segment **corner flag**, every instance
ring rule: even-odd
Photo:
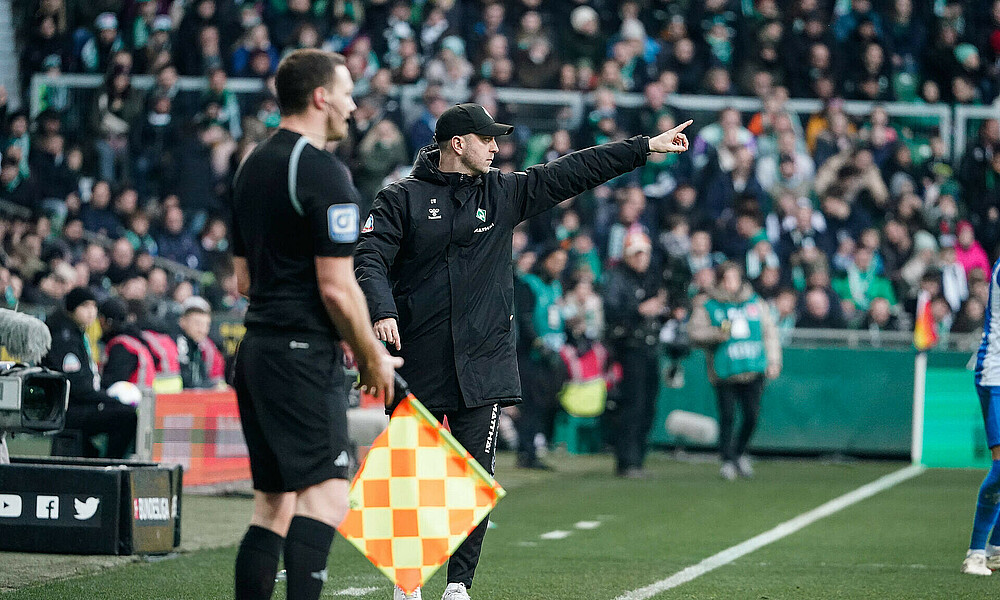
[[[918,297],[916,311],[916,316],[914,330],[914,346],[918,352],[923,352],[933,347],[938,342],[938,337],[935,324],[931,310],[930,301],[930,294],[926,291],[921,291]]]

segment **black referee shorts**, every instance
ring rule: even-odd
[[[314,334],[277,333],[248,330],[237,351],[234,386],[236,391],[244,436],[248,447],[254,489],[264,492],[287,492],[300,490],[330,479],[347,479],[351,452],[347,429],[347,385],[338,344],[325,336]]]

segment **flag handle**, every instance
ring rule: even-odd
[[[394,404],[386,410],[391,414],[403,400],[411,396],[408,384],[397,371],[394,375]]]
[[[919,465],[922,461],[925,396],[927,361],[927,351],[920,351],[916,353],[914,375],[913,410],[911,450],[911,459],[913,464]]]

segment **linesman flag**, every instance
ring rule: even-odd
[[[505,494],[504,490],[412,394],[407,393],[394,411],[387,428],[375,441],[353,482],[349,494],[350,511],[337,529],[392,581],[408,594],[424,584],[449,557]]]

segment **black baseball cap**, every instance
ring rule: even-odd
[[[474,103],[462,103],[454,106],[445,111],[438,119],[435,129],[435,138],[439,143],[449,140],[453,137],[474,133],[485,136],[499,136],[508,135],[513,132],[513,126],[496,122],[493,118],[481,105]]]

